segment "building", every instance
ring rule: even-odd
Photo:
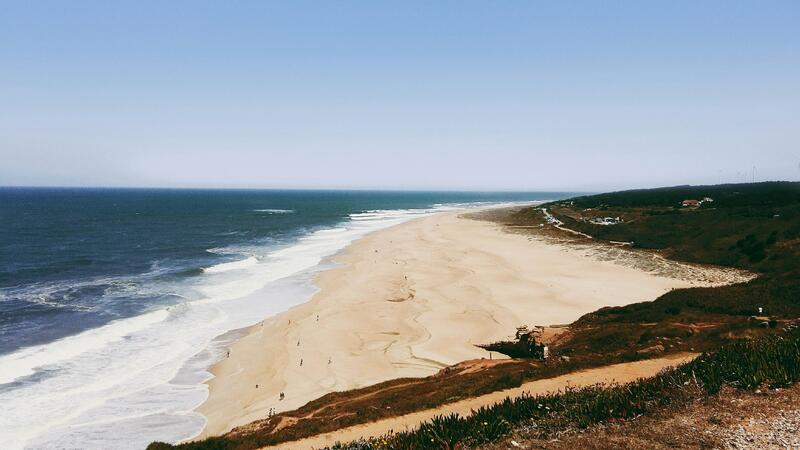
[[[620,217],[597,217],[589,219],[590,223],[598,225],[614,225],[624,222]]]
[[[699,206],[701,202],[697,200],[689,199],[682,201],[681,205],[684,207],[697,207]]]

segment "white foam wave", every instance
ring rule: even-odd
[[[228,271],[245,269],[254,265],[258,264],[258,260],[254,255],[245,259],[238,260],[219,264],[203,269],[204,272],[209,274],[226,272]]]
[[[48,344],[23,349],[5,356],[0,357],[0,384],[10,383],[20,378],[34,374],[35,369],[58,363],[122,339],[126,336],[165,319],[169,313],[165,310],[159,310],[131,318],[114,321],[99,328],[89,330],[74,336],[67,337]]]
[[[290,214],[295,212],[295,210],[289,209],[256,209],[252,210],[255,212],[259,212],[271,214]]]

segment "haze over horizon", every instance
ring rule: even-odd
[[[662,4],[589,2],[558,4],[466,2],[329,3],[297,2],[286,3],[136,2],[117,4],[90,2],[5,2],[0,20],[0,186],[98,186],[266,188],[342,188],[596,191],[666,185],[800,179],[800,2],[671,2]]]

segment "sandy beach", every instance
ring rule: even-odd
[[[670,289],[707,283],[656,274],[625,264],[592,256],[583,250],[505,231],[496,223],[463,217],[461,213],[441,213],[373,233],[353,243],[334,258],[339,265],[318,275],[316,282],[320,290],[310,301],[252,327],[246,336],[232,345],[229,356],[211,368],[215,378],[209,381],[209,399],[197,409],[209,420],[201,437],[220,434],[251,421],[266,417],[271,408],[276,412],[294,409],[326,393],[361,387],[394,378],[427,376],[462,360],[488,357],[488,353],[474,345],[512,336],[517,326],[568,323],[600,307],[652,300]]]

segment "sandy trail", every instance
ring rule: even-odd
[[[508,397],[516,397],[526,393],[533,395],[549,394],[564,390],[569,387],[580,388],[600,383],[604,384],[617,383],[622,384],[653,376],[666,368],[688,362],[699,354],[690,353],[678,353],[660,358],[620,364],[585,370],[548,379],[526,382],[522,386],[456,402],[439,407],[361,425],[350,427],[300,440],[265,448],[272,449],[317,449],[333,445],[338,441],[343,442],[385,434],[392,430],[396,432],[413,429],[421,423],[438,415],[445,415],[455,413],[464,416],[483,406],[489,406],[502,401]]]
[[[212,368],[215,378],[209,381],[209,399],[197,409],[209,420],[203,436],[221,434],[235,427],[266,417],[271,408],[276,412],[292,410],[327,393],[362,387],[395,378],[428,376],[451,364],[488,355],[475,345],[509,337],[519,325],[567,323],[601,307],[651,300],[673,288],[691,286],[690,281],[655,275],[635,268],[587,256],[586,252],[512,233],[491,222],[459,217],[459,213],[445,213],[426,217],[371,234],[353,243],[334,258],[341,266],[320,273],[315,282],[321,290],[310,300],[249,329],[249,334],[231,346],[231,355]]]

